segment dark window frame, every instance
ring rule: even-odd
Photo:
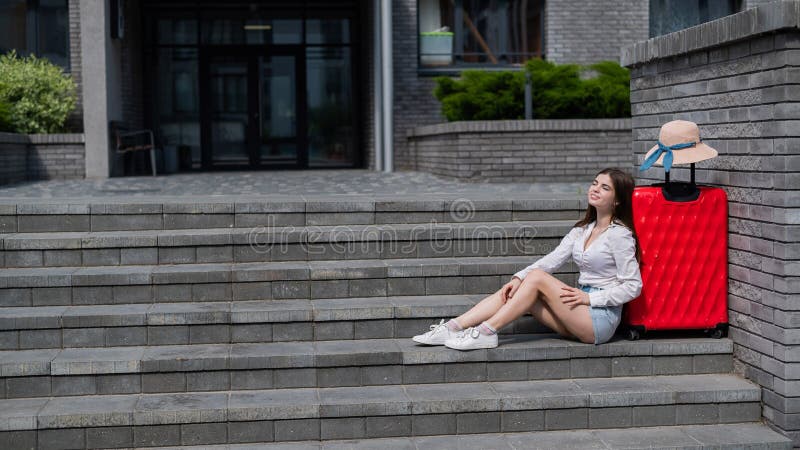
[[[14,48],[10,50],[15,50],[18,55],[25,56],[33,54],[41,58],[40,31],[40,15],[39,10],[40,4],[40,0],[25,0],[25,7],[26,26],[25,31],[25,49]],[[66,45],[64,57],[65,64],[63,65],[51,60],[51,62],[63,68],[65,72],[71,73],[71,56],[70,41],[69,18],[69,0],[63,0],[67,18],[66,37],[65,41]]]
[[[427,66],[422,64],[420,13],[420,0],[416,0],[416,16],[417,64],[417,74],[424,76],[457,75],[464,70],[481,70],[490,71],[499,70],[503,71],[521,69],[523,65],[518,63],[500,63],[496,64],[489,62],[459,62],[458,59],[467,53],[453,51],[454,58],[453,65]],[[454,48],[463,47],[463,37],[466,30],[463,20],[463,0],[453,0],[452,10],[453,18]],[[516,55],[524,55],[531,59],[536,57],[546,59],[546,48],[545,15],[547,4],[546,0],[541,0],[538,4],[540,5],[539,14],[539,33],[540,53],[531,52],[526,54],[514,53]],[[504,49],[500,49],[504,55],[510,55]],[[507,0],[512,3],[519,0]],[[505,40],[510,41],[510,34]]]

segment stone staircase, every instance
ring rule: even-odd
[[[189,446],[208,448],[454,448],[497,449],[546,448],[791,448],[790,441],[761,424],[760,390],[755,385],[732,374],[732,341],[678,335],[631,342],[620,340],[596,347],[556,338],[528,316],[503,330],[499,349],[465,352],[418,346],[408,339],[439,319],[457,315],[505,282],[511,274],[553,248],[586,206],[576,199],[455,198],[368,198],[344,195],[313,200],[287,197],[245,201],[215,197],[197,199],[37,202],[0,204],[2,250],[0,282],[0,449],[111,448]],[[574,285],[575,267],[566,267],[558,278]]]

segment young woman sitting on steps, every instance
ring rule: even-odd
[[[432,326],[429,332],[412,337],[415,342],[428,345],[444,345],[452,349],[467,350],[498,347],[497,331],[529,311],[541,323],[565,337],[588,343],[601,344],[610,340],[621,320],[622,305],[640,295],[642,284],[639,267],[640,253],[633,225],[632,208],[632,196],[635,183],[630,174],[610,167],[598,173],[588,191],[588,207],[584,216],[562,240],[555,250],[514,275],[510,281],[461,316]],[[577,288],[569,286],[551,275],[571,257],[580,270]]]

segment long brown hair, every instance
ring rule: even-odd
[[[637,235],[634,226],[633,216],[632,199],[635,183],[633,177],[628,173],[616,168],[606,168],[597,173],[597,175],[606,174],[611,178],[615,193],[616,205],[612,212],[611,221],[619,221],[631,231],[635,241],[637,262],[641,262],[641,251]],[[594,206],[588,205],[584,218],[578,221],[574,226],[577,227],[582,227],[597,220],[597,212]]]

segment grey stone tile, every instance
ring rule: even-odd
[[[43,376],[41,377],[10,378],[6,380],[6,387],[9,398],[45,397],[51,396],[51,390],[50,377]]]
[[[669,428],[647,428],[645,429],[615,430],[606,430],[598,431],[596,436],[611,448],[624,448],[647,447],[670,448],[692,448],[698,446],[697,442],[686,434],[683,429]]]
[[[154,426],[138,426],[134,428],[134,444],[137,446],[158,446],[181,445],[181,432],[180,425],[156,425]]]
[[[278,420],[274,422],[275,430],[275,441],[291,441],[314,440],[320,439],[320,423],[318,419],[301,419],[299,420]]]
[[[74,329],[63,329],[63,345],[69,348],[92,347],[105,342],[105,338],[106,328],[78,328]]]
[[[499,411],[500,405],[500,400],[492,387],[485,384],[462,384],[452,383],[444,385],[414,385],[406,387],[406,392],[412,403],[412,410],[414,414],[432,414],[489,411]]]
[[[402,365],[387,365],[385,366],[374,366],[362,367],[360,371],[360,377],[362,385],[395,385],[402,384]]]
[[[115,448],[132,447],[134,444],[133,431],[133,427],[103,427],[99,428],[90,428],[86,429],[86,444],[88,448]]]
[[[628,407],[621,407],[619,408],[591,408],[589,411],[589,428],[623,428],[632,426],[632,409]]]
[[[277,323],[273,324],[273,341],[277,342],[286,341],[307,341],[313,339],[313,327],[311,323],[297,322],[292,323]]]
[[[360,379],[360,367],[328,367],[326,368],[317,368],[317,380],[318,386],[323,387],[357,386],[361,384]]]
[[[110,328],[106,329],[106,333],[105,340],[106,346],[138,346],[147,345],[147,327],[124,327],[122,328]]]
[[[138,374],[121,374],[119,375],[104,375],[96,377],[97,393],[101,395],[112,394],[122,394],[141,393],[141,376]]]
[[[752,402],[750,403],[723,403],[718,405],[719,411],[719,422],[724,423],[734,423],[758,421],[762,414],[762,409],[759,403]]]
[[[717,405],[713,404],[692,404],[688,405],[676,405],[676,422],[678,425],[687,424],[706,424],[717,423],[719,420],[719,410]]]
[[[237,324],[231,327],[231,343],[257,342],[272,342],[272,324]]]
[[[496,362],[487,364],[487,379],[490,381],[511,381],[528,380],[528,362]]]
[[[440,383],[444,383],[444,376],[445,368],[443,364],[425,364],[421,365],[403,365],[403,380],[405,384],[417,384]]]
[[[227,433],[228,429],[227,423],[221,423],[181,424],[181,436],[182,444],[187,445],[197,445],[220,444],[227,443],[228,439]]]
[[[693,367],[692,356],[666,356],[662,357],[653,357],[653,375],[667,375],[686,374],[693,373]]]
[[[53,377],[51,382],[52,390],[52,395],[57,396],[80,395],[93,395],[97,394],[96,379],[92,376]]]
[[[545,412],[542,410],[532,410],[530,411],[503,411],[501,419],[501,431],[506,432],[533,431],[544,430],[545,422],[544,423]]]
[[[474,433],[491,433],[500,431],[501,416],[501,412],[485,412],[481,413],[465,413],[457,414],[457,431],[459,434]]]
[[[238,370],[230,372],[230,378],[231,390],[246,390],[269,389],[274,388],[273,379],[273,370],[269,369],[255,369],[253,370]]]
[[[390,319],[388,320],[359,320],[354,323],[354,339],[381,339],[394,337],[394,321]]]
[[[274,384],[276,388],[316,387],[316,369],[310,368],[305,368],[303,369],[288,369],[276,370],[274,373]]]
[[[207,345],[183,345],[144,347],[141,359],[142,372],[171,372],[194,371],[209,371],[224,370],[229,368],[230,347],[226,344],[211,344]]]
[[[456,414],[429,414],[427,415],[416,415],[412,416],[412,432],[414,436],[422,436],[439,435],[456,434],[457,429],[456,418]]]
[[[201,416],[204,422],[220,422],[228,420],[228,393],[193,393],[187,394],[179,393],[177,394],[164,394],[144,395],[139,397],[132,416],[136,425],[160,425],[184,423],[189,423],[198,420]]]
[[[270,420],[314,418],[319,417],[319,397],[315,389],[273,389],[275,390],[240,392],[232,392],[229,401],[229,420],[236,421]]]
[[[137,400],[136,396],[89,396],[85,397],[53,397],[40,412],[38,418],[38,427],[43,428],[73,428],[97,426],[130,426],[133,422],[133,410]]]
[[[329,418],[320,420],[320,438],[324,440],[333,439],[356,439],[366,437],[365,423],[366,419],[363,417],[350,417],[348,418]]]
[[[84,430],[80,429],[59,429],[55,430],[40,430],[38,433],[38,444],[37,448],[49,450],[58,450],[76,448],[85,448],[86,444]]]
[[[377,438],[403,436],[407,436],[411,435],[412,427],[412,416],[391,416],[387,417],[366,417],[366,437],[371,438]]]
[[[612,376],[612,366],[610,358],[584,358],[580,359],[570,359],[570,372],[571,376],[576,378],[597,377],[608,377]]]
[[[582,389],[571,380],[557,381],[534,381],[512,382],[497,382],[489,384],[500,398],[500,403],[504,411],[550,408],[577,408],[589,406],[589,396],[586,390]]]
[[[189,340],[190,344],[219,343],[227,343],[231,342],[230,335],[231,325],[193,325],[189,327]]]
[[[611,364],[612,376],[617,377],[642,376],[651,375],[653,370],[653,358],[648,356],[639,357],[631,356],[624,357],[611,358]]]
[[[367,386],[363,387],[319,388],[320,406],[320,417],[346,417],[407,415],[411,413],[411,403],[402,386]]]
[[[16,448],[27,450],[36,450],[36,437],[37,432],[33,430],[28,431],[6,431],[0,432],[0,448],[7,448],[11,449]]]
[[[339,322],[318,322],[314,323],[314,339],[319,341],[332,340],[353,339],[354,335],[354,325],[352,321],[343,321]]]
[[[672,426],[676,424],[676,405],[660,405],[658,406],[635,406],[632,411],[633,419],[633,426],[639,427]]]
[[[228,422],[228,439],[230,443],[261,443],[274,441],[274,426],[272,422],[266,421],[244,421],[242,422]]]
[[[142,387],[141,388],[143,393],[159,393],[182,392],[186,392],[186,373],[146,373],[142,374],[141,383]]]
[[[61,347],[61,330],[56,329],[54,330],[21,330],[19,333],[19,349],[25,349],[48,348],[57,348]]]
[[[578,408],[576,409],[550,409],[545,411],[545,428],[549,430],[588,429],[588,408]]]
[[[153,326],[147,327],[148,345],[170,345],[189,344],[189,326]]]
[[[311,342],[281,342],[279,343],[232,344],[230,351],[230,368],[235,370],[252,369],[277,369],[314,367],[314,350]]]

